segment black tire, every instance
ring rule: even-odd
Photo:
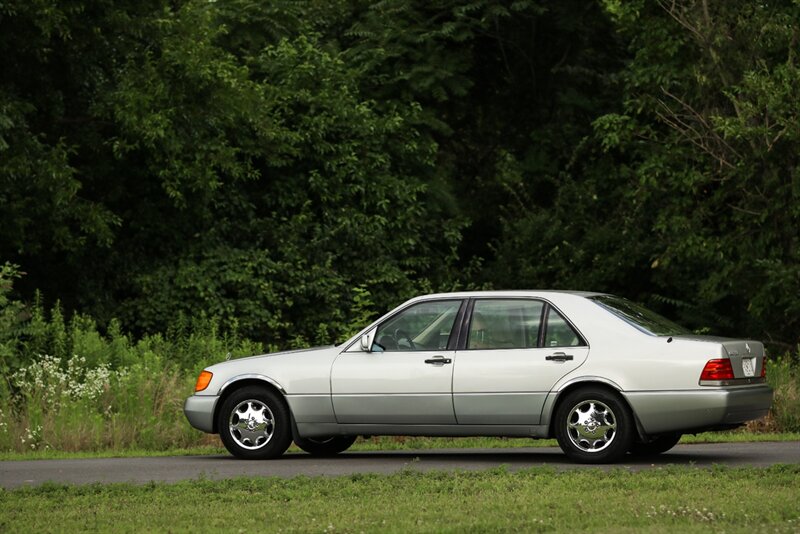
[[[290,413],[283,398],[278,394],[266,388],[255,386],[247,386],[233,392],[221,405],[218,415],[217,423],[221,439],[227,450],[238,459],[266,459],[278,457],[285,452],[292,440]]]
[[[633,443],[635,432],[634,420],[626,403],[616,394],[606,389],[598,387],[584,387],[571,392],[560,402],[555,413],[554,428],[555,436],[561,448],[570,459],[579,463],[589,463],[593,464],[612,463],[619,460],[630,450]]]
[[[357,436],[330,436],[332,437],[310,438],[302,438],[298,437],[294,441],[299,448],[308,453],[315,456],[333,456],[346,450],[355,442]]]
[[[647,442],[635,442],[632,446],[630,452],[633,455],[642,457],[653,456],[663,453],[671,449],[678,443],[682,436],[682,433],[669,433],[651,437],[651,440]]]

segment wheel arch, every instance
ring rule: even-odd
[[[264,388],[270,390],[281,398],[291,418],[291,425],[293,436],[297,436],[296,425],[291,408],[286,398],[286,391],[278,382],[266,376],[254,374],[248,374],[234,377],[228,380],[219,390],[219,398],[215,405],[213,417],[213,433],[219,433],[218,422],[219,412],[226,399],[236,391],[248,386],[255,386]]]
[[[618,396],[627,407],[633,417],[636,428],[636,433],[640,439],[645,439],[643,428],[633,407],[620,387],[612,381],[601,377],[586,377],[573,380],[565,384],[559,389],[549,395],[545,402],[542,414],[542,424],[548,427],[547,437],[551,438],[555,436],[554,431],[555,418],[553,417],[565,397],[571,392],[584,387],[595,387],[604,389]]]

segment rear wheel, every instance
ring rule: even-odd
[[[227,450],[237,457],[244,459],[265,459],[278,457],[285,452],[291,442],[291,427],[289,411],[284,401],[277,393],[258,386],[247,386],[232,393],[223,403],[218,414],[217,422],[221,439]]]
[[[560,403],[555,414],[555,435],[564,453],[573,460],[580,463],[611,463],[620,459],[631,447],[634,435],[633,419],[627,406],[615,393],[599,387],[585,387],[569,393]]]
[[[682,433],[668,433],[655,436],[648,442],[638,442],[633,444],[630,453],[636,456],[654,456],[665,452],[673,448],[679,441],[682,436]]]
[[[350,447],[356,441],[356,436],[332,436],[330,437],[306,438],[295,438],[295,444],[304,451],[315,456],[332,456],[344,451]]]

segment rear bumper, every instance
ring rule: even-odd
[[[769,386],[761,385],[682,391],[638,392],[628,392],[624,394],[646,434],[654,434],[679,431],[683,432],[708,430],[715,427],[735,425],[767,415],[772,402],[773,392]]]
[[[194,395],[186,399],[184,406],[184,414],[193,427],[207,433],[214,433],[214,413],[216,404],[219,398],[218,396],[212,396]]]

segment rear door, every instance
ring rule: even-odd
[[[470,318],[466,338],[457,354],[453,377],[453,400],[456,418],[459,424],[513,424],[532,425],[539,424],[543,405],[548,393],[558,380],[581,365],[588,355],[588,345],[576,329],[551,305],[541,300],[518,298],[481,298],[472,300],[469,308]]]

